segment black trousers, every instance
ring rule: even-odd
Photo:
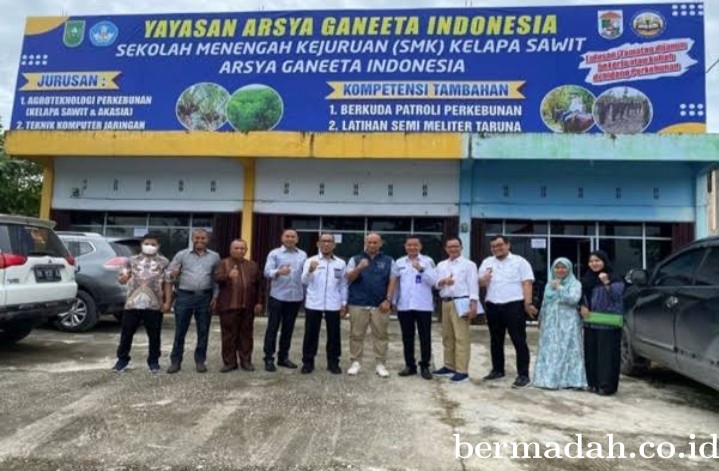
[[[324,315],[327,329],[327,339],[326,346],[327,366],[339,366],[341,352],[340,316],[338,311],[324,311],[305,309],[305,330],[303,342],[303,355],[302,360],[303,364],[314,367],[314,360],[317,353],[322,320]]]
[[[404,357],[406,366],[412,369],[416,369],[417,365],[415,357],[415,325],[419,337],[420,349],[420,359],[419,366],[427,368],[429,367],[431,355],[431,335],[432,311],[423,311],[411,310],[409,311],[398,311],[398,317],[401,329],[404,352]]]
[[[158,363],[161,353],[161,332],[163,316],[162,312],[158,310],[125,310],[122,317],[120,342],[117,351],[117,357],[128,361],[132,358],[129,355],[132,346],[133,338],[141,322],[144,324],[149,342],[149,351],[147,359],[148,364]]]
[[[618,388],[621,358],[621,329],[617,328],[609,329],[600,329],[585,327],[584,332],[585,363],[588,386],[602,391],[608,394],[614,394]]]
[[[530,354],[526,338],[526,324],[523,300],[502,304],[486,303],[487,321],[490,333],[490,341],[492,364],[492,371],[505,373],[504,344],[507,331],[516,351],[516,367],[518,376],[529,376]]]
[[[298,312],[301,305],[301,301],[295,302],[286,302],[270,297],[268,303],[268,310],[269,314],[266,332],[264,342],[264,361],[273,361],[277,345],[277,340],[278,330],[280,333],[279,348],[277,357],[280,361],[288,359],[293,331]]]

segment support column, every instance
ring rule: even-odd
[[[52,203],[52,198],[54,190],[54,158],[50,157],[39,159],[37,161],[43,165],[43,180],[40,203],[39,216],[42,219],[50,219]]]
[[[459,209],[459,237],[463,246],[463,256],[469,259],[475,254],[471,254],[471,209],[473,201],[474,159],[470,156],[460,161]]]
[[[241,238],[247,242],[248,250],[246,258],[251,260],[252,240],[253,234],[255,183],[256,176],[255,171],[255,158],[245,158],[243,162],[244,183],[243,188],[243,204],[242,213]]]
[[[703,170],[697,175],[695,183],[695,238],[697,239],[707,237],[709,234],[709,218],[708,212],[709,208],[708,201],[709,196],[708,189],[708,178],[711,176],[709,171]]]

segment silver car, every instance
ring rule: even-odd
[[[139,251],[139,240],[132,239],[107,238],[95,233],[69,232],[59,231],[58,235],[76,259],[78,271],[76,277],[78,291],[73,308],[57,317],[54,323],[58,329],[70,332],[82,332],[90,330],[97,324],[100,315],[111,314],[119,318],[126,299],[126,287],[117,282],[118,273],[125,265],[128,258]]]

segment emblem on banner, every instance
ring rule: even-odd
[[[68,20],[65,24],[64,30],[63,39],[64,44],[68,47],[76,47],[80,45],[84,41],[85,31],[85,20]]]
[[[657,12],[651,11],[645,11],[637,14],[632,21],[632,27],[635,33],[641,37],[648,38],[654,37],[659,35],[665,30],[666,22],[663,16]]]
[[[598,31],[601,36],[607,39],[615,39],[622,35],[623,31],[623,12],[620,10],[600,10],[598,13]]]
[[[116,25],[109,21],[101,21],[93,26],[90,30],[89,34],[90,40],[93,45],[103,47],[112,45],[118,37],[118,29]]]

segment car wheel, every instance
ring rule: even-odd
[[[10,345],[15,343],[28,336],[33,329],[33,324],[27,324],[23,323],[21,324],[16,324],[6,325],[0,333],[0,345]]]
[[[78,291],[73,305],[70,311],[59,315],[54,324],[57,329],[67,332],[83,332],[88,330],[95,326],[98,319],[96,305],[93,298],[86,291]]]
[[[630,336],[631,335],[625,327],[622,332],[621,347],[621,366],[620,370],[622,374],[629,376],[640,376],[646,373],[650,366],[651,361],[638,355],[637,355],[631,345]]]

